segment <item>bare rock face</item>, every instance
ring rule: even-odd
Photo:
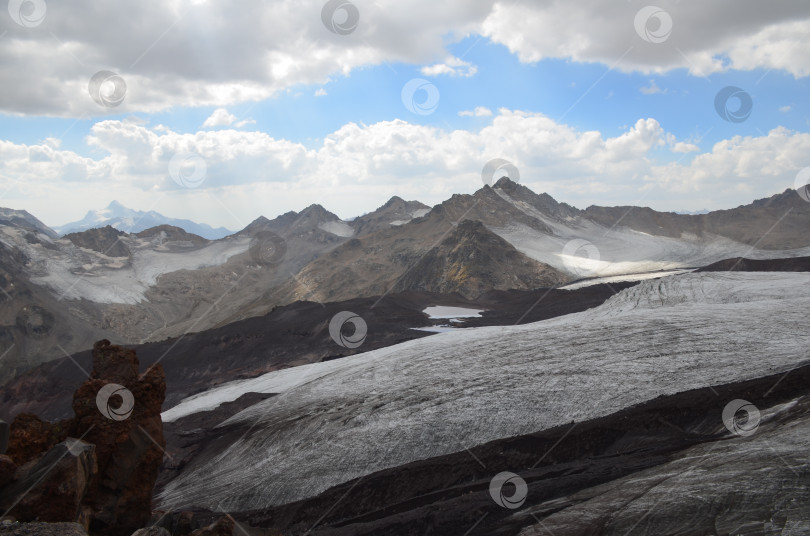
[[[5,455],[0,455],[0,488],[11,482],[14,478],[17,466],[16,465],[11,458]]]
[[[37,458],[53,447],[67,438],[67,431],[70,421],[63,421],[52,423],[45,421],[30,413],[24,413],[16,416],[11,424],[9,442],[6,454],[18,465],[22,465]]]
[[[94,513],[90,531],[102,534],[130,534],[148,523],[151,512],[151,496],[165,448],[160,412],[165,395],[165,377],[161,365],[152,366],[142,377],[138,375],[138,360],[134,351],[110,344],[107,340],[96,342],[93,351],[93,371],[90,377],[74,394],[73,407],[76,416],[71,424],[71,434],[97,445],[99,476],[92,482],[85,501]]]
[[[95,446],[72,438],[51,448],[45,455],[18,468],[13,483],[3,489],[0,495],[0,509],[7,512],[19,521],[40,521],[55,522],[69,520],[78,520],[84,517],[82,504],[91,481],[97,474]]]
[[[37,522],[35,523],[22,523],[0,524],[0,535],[5,536],[87,536],[87,532],[83,529],[81,525],[74,523],[51,523]]]
[[[147,528],[139,529],[132,534],[132,536],[171,536],[171,533],[164,528],[160,527],[149,527]]]
[[[161,365],[150,367],[143,375],[139,375],[139,363],[135,352],[103,340],[93,346],[93,372],[74,394],[73,403],[75,418],[54,423],[46,422],[31,414],[19,414],[11,424],[8,456],[0,456],[0,511],[12,508],[11,514],[21,521],[78,521],[95,535],[127,535],[148,524],[151,513],[151,497],[163,455],[165,443],[160,412],[165,396],[165,376]]]
[[[221,518],[214,523],[206,527],[197,530],[191,533],[191,536],[233,536],[233,532],[235,524],[232,518],[226,516]]]
[[[0,455],[5,454],[8,446],[9,434],[9,425],[4,421],[0,419]]]

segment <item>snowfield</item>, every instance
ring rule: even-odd
[[[541,233],[523,224],[515,223],[500,228],[492,227],[488,228],[527,256],[576,277],[605,277],[633,274],[642,274],[662,270],[674,270],[704,266],[724,259],[741,256],[754,259],[767,259],[810,256],[810,247],[790,250],[761,250],[718,235],[697,236],[685,234],[678,238],[650,235],[621,226],[611,229],[585,219],[561,223],[545,215],[527,203],[513,198],[499,188],[493,188],[499,196],[529,216],[541,222],[552,231],[553,235]],[[598,254],[591,259],[583,250],[563,254],[566,245],[574,240],[582,240],[595,246]]]
[[[271,373],[256,379],[227,385],[188,400],[166,414],[172,419],[255,390],[282,393],[242,411],[219,426],[240,425],[229,446],[209,453],[215,461],[193,467],[168,484],[159,498],[160,506],[177,509],[192,506],[226,510],[245,510],[307,498],[344,481],[420,459],[461,451],[477,444],[608,414],[625,407],[664,395],[788,370],[807,360],[810,338],[805,314],[810,308],[810,273],[692,273],[645,281],[614,296],[599,308],[523,326],[461,329],[330,362]]]
[[[46,249],[40,244],[31,244],[26,241],[21,230],[5,226],[0,231],[0,241],[20,249],[31,259],[31,282],[50,288],[59,299],[77,300],[84,299],[98,303],[115,303],[136,304],[146,299],[144,293],[155,284],[161,275],[181,270],[192,270],[224,264],[233,256],[246,252],[249,247],[249,237],[239,237],[218,241],[197,249],[186,248],[175,251],[162,247],[154,249],[152,244],[145,239],[137,240],[130,261],[125,258],[112,258],[98,252],[76,246],[66,239],[53,241],[44,235],[38,235],[39,240],[59,246],[52,249]]]

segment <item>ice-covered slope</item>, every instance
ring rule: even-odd
[[[236,237],[211,243],[202,247],[189,247],[172,250],[165,247],[155,246],[147,239],[139,239],[133,235],[125,239],[132,253],[131,258],[116,258],[85,248],[78,247],[65,238],[54,240],[40,234],[39,241],[33,243],[25,238],[25,231],[17,228],[0,226],[0,241],[23,252],[29,260],[29,278],[32,283],[49,288],[59,299],[78,300],[84,299],[97,303],[110,304],[114,303],[135,304],[145,299],[144,293],[157,282],[158,276],[181,270],[192,270],[224,264],[229,258],[247,251],[249,246],[249,237]]]
[[[810,306],[810,275],[774,273],[693,273],[645,282],[624,291],[596,309],[529,325],[459,330],[311,367],[307,381],[286,385],[263,380],[282,394],[250,407],[222,424],[222,433],[237,430],[229,446],[208,445],[207,462],[190,468],[169,484],[159,498],[162,505],[176,508],[193,505],[242,511],[312,496],[331,486],[374,471],[441,454],[460,451],[472,445],[602,415],[663,394],[761,376],[792,367],[806,359],[810,339],[804,315]],[[223,399],[237,397],[242,390],[232,389]]]
[[[810,248],[777,251],[759,249],[722,236],[706,233],[702,237],[685,232],[678,238],[651,235],[620,225],[610,228],[581,217],[573,217],[563,221],[550,217],[524,201],[512,197],[501,188],[493,188],[494,192],[515,208],[546,226],[553,233],[541,233],[515,221],[503,226],[489,226],[491,230],[507,241],[520,251],[531,258],[578,277],[604,277],[701,266],[723,259],[741,256],[757,259],[804,256],[810,254]],[[575,240],[585,241],[595,246],[596,255],[569,247],[567,252],[566,245]]]

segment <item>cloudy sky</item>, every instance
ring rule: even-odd
[[[435,204],[455,193],[472,193],[482,186],[482,169],[492,158],[510,161],[524,185],[583,209],[589,205],[647,205],[659,210],[725,209],[795,187],[798,172],[810,165],[810,5],[806,0],[715,0],[711,2],[611,0],[448,0],[444,1],[325,0],[171,0],[131,2],[108,0],[9,0],[0,17],[0,206],[25,209],[55,227],[116,200],[131,208],[238,229],[260,215],[271,217],[318,202],[345,219],[373,210],[394,195]]]

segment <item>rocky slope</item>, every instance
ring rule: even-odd
[[[472,302],[459,295],[421,293],[392,294],[379,301],[376,297],[323,304],[301,302],[277,308],[267,314],[201,332],[134,347],[143,365],[161,362],[167,375],[167,409],[188,397],[224,383],[256,377],[267,372],[335,359],[427,336],[432,333],[415,329],[444,323],[448,320],[432,320],[422,312],[426,307],[438,305],[466,307],[483,310],[481,317],[466,319],[456,325],[511,325],[536,321],[585,310],[599,305],[615,293],[631,284],[599,285],[573,291],[556,290],[528,291],[493,291]],[[34,368],[0,388],[0,417],[9,421],[20,412],[35,413],[49,419],[64,419],[72,415],[70,394],[86,379],[85,370],[92,366],[92,352],[86,351],[63,357]],[[360,311],[369,330],[361,347],[352,349],[339,346],[329,335],[329,322],[340,311]]]
[[[479,221],[464,220],[455,227],[453,231],[436,246],[432,248],[395,283],[393,291],[412,290],[445,293],[456,293],[473,300],[483,293],[493,290],[526,289],[555,286],[562,283],[568,279],[564,274],[548,266],[533,260],[520,253],[510,244],[490,231]]]

